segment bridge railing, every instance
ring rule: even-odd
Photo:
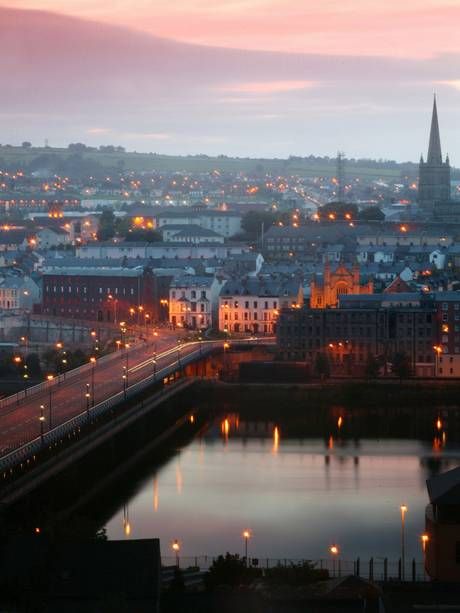
[[[95,366],[90,362],[86,363],[82,365],[55,376],[51,380],[47,380],[11,395],[0,400],[0,409],[19,403],[21,400],[29,398],[31,396],[44,391],[80,376],[85,373],[90,372],[92,368],[97,368],[98,364],[102,364],[119,359],[121,350],[117,350],[98,359]],[[131,354],[146,344],[135,343],[127,349],[122,349],[124,356],[126,351]],[[147,345],[153,345],[155,341],[148,341]]]
[[[193,362],[197,359],[211,354],[219,347],[215,345],[205,345],[182,357],[179,357],[173,362],[158,370],[155,374],[151,374],[140,381],[115,394],[94,406],[84,411],[46,432],[41,436],[37,436],[14,450],[0,457],[0,472],[5,478],[8,472],[19,466],[32,460],[44,449],[72,436],[94,418],[105,414],[118,404],[133,397],[150,386]]]
[[[318,570],[324,570],[328,572],[330,577],[341,577],[350,575],[359,576],[366,579],[382,582],[389,581],[403,581],[402,573],[401,560],[392,560],[382,557],[375,557],[368,559],[362,559],[358,558],[354,560],[324,558],[320,559],[294,558],[275,558],[254,556],[248,558],[248,565],[263,570],[279,567],[285,567],[296,566],[308,563]],[[180,569],[195,568],[206,571],[211,567],[217,556],[208,555],[190,556],[162,556],[161,561],[164,567],[176,566],[178,561]],[[404,581],[411,582],[421,582],[428,581],[423,562],[413,559],[407,561],[404,576]]]

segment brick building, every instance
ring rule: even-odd
[[[337,309],[313,309],[309,308],[284,310],[280,315],[277,330],[277,341],[280,357],[289,360],[302,360],[313,366],[318,354],[326,355],[335,373],[361,374],[370,356],[381,357],[383,363],[389,362],[395,353],[404,353],[410,362],[413,372],[420,376],[433,376],[437,354],[433,348],[437,345],[439,336],[438,308],[434,296],[415,293],[352,295],[341,296]]]
[[[121,267],[104,267],[75,267],[63,269],[53,266],[43,271],[42,313],[63,317],[111,322],[127,321],[136,324],[159,321],[166,316],[159,301],[167,299],[171,277],[154,275],[150,268],[142,266],[129,268]]]

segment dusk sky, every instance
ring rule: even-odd
[[[51,145],[62,146],[79,140],[88,144],[120,144],[130,149],[171,153],[199,153],[273,157],[293,155],[334,155],[339,148],[349,156],[414,160],[426,152],[433,90],[437,92],[443,153],[449,153],[454,166],[460,166],[460,42],[457,25],[460,21],[460,0],[360,0],[311,2],[306,0],[12,0],[0,12],[0,68],[3,74],[0,113],[0,143],[17,144],[27,139],[40,146],[47,137]]]

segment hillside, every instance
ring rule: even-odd
[[[68,171],[66,167],[68,163],[77,163],[80,159],[83,167],[95,166],[108,171],[166,171],[205,172],[216,170],[235,172],[264,172],[283,175],[292,174],[303,176],[331,176],[335,174],[336,164],[335,159],[310,157],[309,158],[269,159],[196,156],[175,156],[130,152],[107,153],[103,152],[85,152],[77,155],[66,149],[48,148],[29,148],[0,146],[0,166],[11,170],[24,169],[29,171],[47,169],[59,172]],[[413,163],[399,164],[392,162],[379,162],[371,160],[346,160],[346,176],[366,179],[381,178],[398,181],[403,175],[416,176],[418,168]]]

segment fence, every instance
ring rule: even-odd
[[[95,418],[107,413],[120,403],[132,398],[153,384],[159,382],[174,372],[183,368],[197,359],[210,354],[217,348],[213,343],[199,348],[182,357],[178,357],[171,363],[124,390],[113,395],[109,398],[82,412],[43,434],[43,436],[36,437],[0,458],[0,474],[5,479],[11,475],[15,467],[24,465],[36,460],[37,455],[44,449],[53,447],[72,437]]]
[[[337,577],[353,575],[367,579],[381,582],[392,581],[422,582],[428,580],[424,568],[423,562],[414,560],[407,562],[403,579],[401,559],[397,560],[389,560],[383,557],[374,557],[367,560],[362,559],[351,560],[324,558],[320,559],[278,558],[261,558],[249,557],[248,564],[252,567],[264,570],[279,567],[288,567],[294,565],[298,565],[308,562],[316,568],[328,571],[330,577]],[[162,556],[162,566],[176,566],[178,560],[180,569],[197,568],[206,572],[218,557],[205,555],[197,556],[182,556]]]

